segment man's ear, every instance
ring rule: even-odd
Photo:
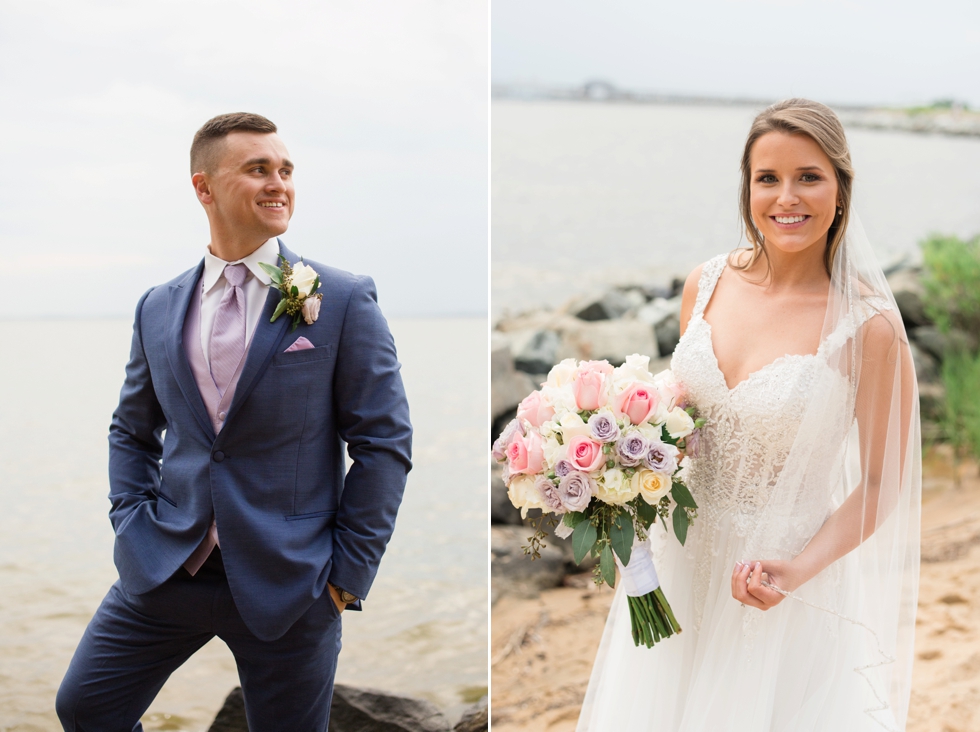
[[[208,205],[214,200],[210,189],[210,183],[207,174],[203,172],[197,172],[192,177],[192,183],[199,201],[204,205]]]

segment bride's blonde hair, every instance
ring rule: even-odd
[[[752,249],[750,257],[742,263],[735,262],[730,266],[745,271],[763,256],[768,257],[763,236],[756,226],[751,214],[750,193],[751,178],[750,157],[752,148],[758,139],[769,132],[806,135],[817,143],[830,160],[835,170],[841,213],[836,213],[828,232],[828,242],[824,254],[824,263],[829,276],[833,261],[842,242],[848,223],[854,173],[844,129],[837,115],[826,105],[806,99],[794,98],[771,105],[756,117],[750,129],[741,159],[740,212]]]

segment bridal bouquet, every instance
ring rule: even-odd
[[[520,403],[516,417],[493,444],[493,457],[501,463],[510,501],[526,516],[529,509],[540,509],[543,515],[531,521],[534,532],[524,553],[538,559],[545,534],[541,523],[547,519],[559,537],[571,537],[575,561],[580,564],[588,555],[599,560],[592,573],[597,584],[615,585],[615,564],[618,557],[627,591],[634,642],[649,647],[681,630],[660,587],[646,542],[649,529],[659,519],[666,532],[668,516],[676,537],[683,545],[698,506],[679,475],[679,450],[696,453],[703,421],[686,401],[684,389],[669,370],[651,376],[648,357],[633,354],[615,369],[606,361],[564,360],[553,368],[544,384]],[[641,542],[634,553],[634,540]]]

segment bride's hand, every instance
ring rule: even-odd
[[[743,604],[763,610],[767,610],[777,605],[784,599],[784,595],[763,585],[764,582],[790,592],[796,589],[798,585],[791,562],[775,560],[735,564],[732,577],[732,595],[734,599]]]

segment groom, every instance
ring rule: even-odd
[[[110,519],[116,534],[114,556],[119,576],[86,629],[58,693],[57,711],[65,731],[116,732],[141,730],[140,718],[172,672],[215,635],[225,640],[237,661],[250,730],[326,731],[341,636],[341,611],[367,596],[393,528],[410,464],[411,426],[393,341],[377,303],[373,280],[307,261],[319,277],[322,300],[309,299],[296,330],[287,314],[270,323],[281,296],[260,264],[279,265],[279,254],[295,266],[301,260],[276,237],[286,231],[294,207],[293,165],[273,123],[258,115],[241,113],[216,116],[196,133],[191,150],[192,183],[209,219],[211,241],[202,262],[177,278],[146,293],[137,305],[130,361],[109,436]],[[312,285],[301,264],[295,278]],[[345,472],[344,446],[352,462]]]

